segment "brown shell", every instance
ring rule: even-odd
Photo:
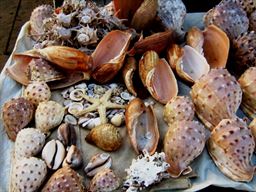
[[[194,159],[200,155],[204,148],[206,140],[206,135],[204,126],[197,121],[189,120],[183,120],[181,121],[177,121],[169,126],[169,128],[165,136],[164,141],[164,151],[166,155],[166,160],[170,165],[168,171],[171,176],[176,178],[180,176],[181,174],[185,175],[193,171],[189,165]]]
[[[242,91],[238,83],[234,77],[230,75],[230,73],[225,69],[213,69],[207,74],[200,78],[194,85],[190,93],[196,110],[197,116],[202,120],[206,127],[208,127],[211,131],[222,119],[233,118],[241,102],[242,98]]]
[[[156,116],[155,115],[152,107],[150,106],[145,106],[145,105],[141,99],[137,98],[131,101],[127,106],[125,114],[125,118],[126,126],[129,136],[132,145],[136,153],[138,154],[144,150],[148,151],[151,155],[154,153],[157,147],[159,139],[159,133]]]
[[[16,99],[12,99],[8,101],[3,105],[2,112],[3,125],[4,125],[6,132],[9,138],[13,141],[15,141],[17,135],[20,130],[27,126],[30,121],[32,120],[34,113],[34,107],[33,103],[28,100],[24,98],[18,98]]]
[[[135,58],[133,57],[128,57],[126,60],[122,70],[122,74],[127,90],[135,96],[137,96],[137,93],[134,87],[133,81],[135,70],[136,72],[137,67],[137,63]]]
[[[250,67],[250,68],[246,70],[244,74],[240,77],[238,81],[241,87],[243,92],[242,103],[242,107],[243,111],[247,114],[252,118],[255,118],[256,116],[256,85],[255,87],[256,79],[256,67]]]
[[[251,129],[252,134],[254,138],[255,143],[256,141],[256,118],[254,118],[252,122],[249,124],[249,128]],[[256,151],[256,148],[255,149]]]
[[[254,0],[235,0],[237,3],[241,5],[248,15],[250,15],[256,8],[256,1]]]
[[[196,50],[201,54],[205,54],[202,52],[204,52],[203,47],[204,41],[204,37],[203,33],[200,29],[196,27],[192,27],[188,32],[186,37],[186,41],[187,45],[188,45],[192,47]]]
[[[178,63],[180,63],[184,54],[184,50],[179,45],[175,44],[171,44],[170,48],[168,48],[167,53],[167,60],[170,65],[172,69],[172,70],[176,71],[176,67]]]
[[[253,153],[255,147],[255,143],[250,129],[249,129],[244,121],[238,118],[231,119],[224,119],[214,128],[208,141],[208,150],[213,160],[222,173],[228,177],[235,181],[239,181],[248,182],[252,180],[254,174],[255,168],[252,164],[252,161],[251,161]]]
[[[169,125],[173,124],[176,121],[189,120],[193,120],[195,112],[194,104],[193,103],[191,99],[187,96],[177,96],[173,98],[165,105],[163,115],[165,122]]]
[[[42,190],[42,192],[57,192],[61,191],[70,192],[84,192],[86,191],[83,185],[82,181],[82,177],[75,171],[69,167],[67,166],[64,167],[59,169],[50,177],[50,178],[45,185]]]

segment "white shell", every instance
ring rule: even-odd
[[[81,101],[83,98],[84,93],[85,95],[85,90],[83,89],[74,89],[74,90],[70,92],[69,98],[74,101]]]
[[[70,104],[68,108],[68,112],[73,115],[76,116],[76,115],[78,111],[82,111],[83,109],[84,108],[82,103],[80,103],[74,102]]]

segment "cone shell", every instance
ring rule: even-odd
[[[75,171],[69,167],[67,166],[57,170],[50,178],[45,185],[42,190],[42,192],[57,192],[61,191],[70,192],[81,192],[85,191],[85,189],[82,182],[82,177]]]
[[[189,165],[194,159],[200,155],[203,150],[205,145],[206,139],[205,129],[199,122],[190,120],[183,120],[181,121],[177,121],[169,126],[169,128],[165,136],[164,141],[164,151],[166,155],[166,160],[170,165],[168,171],[171,176],[175,178],[179,177],[181,174],[185,175],[193,171]]]
[[[247,114],[252,118],[255,118],[256,116],[256,89],[255,85],[256,81],[256,67],[250,67],[250,68],[246,70],[244,74],[240,77],[238,81],[241,87],[243,92],[242,103],[242,107],[243,111]]]
[[[234,77],[230,75],[226,69],[213,69],[207,74],[200,78],[194,85],[190,93],[196,110],[197,116],[202,120],[206,127],[208,127],[211,131],[223,118],[233,118],[241,102],[242,98],[242,91],[238,83]]]
[[[92,75],[95,80],[101,83],[105,83],[109,81],[115,77],[115,76],[122,67],[131,38],[132,34],[127,32],[117,30],[113,31],[112,31],[105,36],[98,45],[96,49],[93,53],[92,55],[94,64],[93,66],[94,70]]]
[[[3,105],[2,112],[2,118],[4,127],[9,138],[13,141],[15,141],[17,135],[20,130],[27,126],[30,121],[32,120],[34,113],[34,107],[33,103],[28,100],[24,98],[19,98],[15,99],[12,99],[8,101]]]
[[[143,102],[143,101],[138,98],[131,100],[126,109],[125,116],[126,127],[128,132],[131,143],[136,153],[138,154],[144,150],[148,151],[150,154],[154,154],[155,151],[157,147],[159,139],[159,133],[156,116],[155,115],[152,107],[150,106],[145,106]]]
[[[122,138],[120,133],[117,127],[116,127],[111,124],[103,124],[93,128],[86,137],[85,140],[90,143],[94,144],[101,149],[107,151],[115,151],[120,148],[120,147],[122,143]]]
[[[128,57],[126,60],[126,61],[122,70],[122,73],[125,85],[126,85],[127,90],[135,96],[137,96],[136,90],[135,90],[133,82],[134,72],[136,71],[137,67],[137,63],[135,58],[133,57]]]
[[[239,181],[248,182],[252,180],[254,174],[255,168],[252,164],[252,155],[255,147],[255,143],[251,131],[243,120],[236,118],[231,119],[223,119],[213,130],[210,138],[208,142],[208,150],[213,160],[222,173],[231,179],[235,181]]]
[[[189,120],[193,120],[195,112],[195,109],[192,101],[189,97],[185,96],[176,96],[167,103],[164,108],[163,115],[165,122],[169,125],[173,124],[176,121]]]

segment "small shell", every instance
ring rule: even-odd
[[[81,117],[80,121],[82,122],[83,121],[85,122],[81,123],[83,128],[89,129],[93,129],[93,128],[98,126],[101,125],[101,121],[100,117],[96,117],[98,118],[86,118],[82,119]]]
[[[68,112],[73,115],[76,116],[77,112],[82,111],[84,108],[83,104],[81,102],[77,103],[79,102],[75,102],[71,103],[68,107]]]
[[[249,18],[249,27],[250,31],[256,31],[256,10],[254,10],[251,14]]]
[[[129,57],[127,58],[122,70],[122,73],[125,85],[126,85],[126,87],[130,93],[131,93],[135,96],[137,96],[136,90],[135,90],[133,82],[134,72],[135,72],[137,67],[136,63],[136,59],[133,57]]]
[[[66,123],[68,123],[72,125],[77,125],[77,123],[78,123],[76,118],[73,116],[69,114],[67,114],[66,116],[65,114],[64,121]]]
[[[67,123],[64,123],[60,125],[58,129],[57,134],[59,136],[57,136],[60,141],[66,146],[76,145],[76,142],[77,138],[75,129],[72,125]]]
[[[255,143],[256,141],[256,119],[255,117],[251,123],[250,123],[249,127],[251,130],[252,134],[254,138]],[[256,148],[255,149],[256,151]]]
[[[204,43],[204,37],[203,33],[200,29],[196,27],[192,27],[188,32],[186,37],[186,41],[187,45],[191,46],[192,47],[202,55],[204,55],[203,45]]]
[[[114,115],[110,120],[110,121],[113,125],[118,127],[122,125],[124,123],[125,117],[123,113],[118,113]]]
[[[99,172],[106,168],[111,168],[112,164],[112,159],[110,155],[106,153],[100,153],[102,154],[97,154],[92,157],[87,165],[84,170],[87,176],[92,177],[96,175]]]
[[[83,89],[74,89],[74,90],[70,92],[69,98],[73,101],[81,101],[83,98],[84,93],[85,95],[85,90]]]
[[[63,161],[63,165],[62,163],[63,168],[65,166],[70,166],[72,168],[77,168],[81,166],[79,165],[81,165],[83,161],[81,152],[75,145],[71,145],[64,160]]]
[[[172,69],[172,70],[176,71],[176,68],[177,64],[181,62],[184,52],[184,49],[179,46],[180,45],[175,44],[171,44],[170,48],[167,51],[167,60],[169,63]]]
[[[122,143],[122,138],[120,133],[119,132],[118,128],[110,124],[103,124],[93,128],[86,137],[85,140],[90,143],[92,143],[99,147],[101,149],[107,151],[115,151],[120,148],[120,147]]]

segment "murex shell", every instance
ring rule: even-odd
[[[255,143],[250,129],[249,129],[244,121],[238,118],[234,118],[232,119],[223,119],[213,130],[210,138],[208,142],[208,150],[215,163],[220,170],[228,177],[235,181],[239,181],[248,182],[252,180],[254,173],[255,168],[252,164],[252,155],[255,147]]]
[[[179,177],[181,174],[186,175],[192,171],[192,169],[189,165],[194,159],[200,155],[204,148],[206,140],[206,135],[204,126],[197,121],[189,120],[184,120],[182,121],[177,121],[171,125],[169,125],[169,128],[165,136],[164,141],[164,151],[166,155],[166,160],[170,165],[168,171],[172,177]]]
[[[241,102],[242,98],[242,91],[234,76],[233,78],[226,69],[213,69],[207,74],[200,78],[194,85],[190,93],[198,116],[209,129],[212,130],[214,126],[218,125],[218,124],[222,119],[234,117],[237,110]]]

